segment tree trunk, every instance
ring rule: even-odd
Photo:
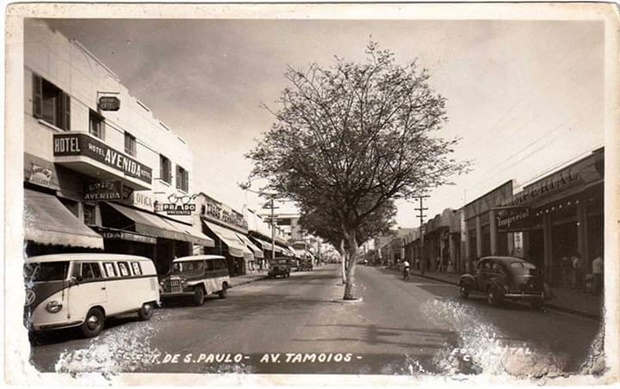
[[[355,277],[355,269],[358,257],[358,248],[356,236],[356,231],[353,229],[346,234],[347,241],[348,245],[348,257],[349,265],[346,272],[346,278],[345,289],[343,299],[346,300],[354,300],[353,292]]]
[[[346,283],[347,277],[346,272],[347,266],[347,258],[348,256],[346,250],[345,251],[344,239],[342,239],[340,245],[339,251],[342,257],[341,267],[342,275],[342,284],[345,285]]]

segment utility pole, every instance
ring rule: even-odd
[[[273,196],[270,201],[271,215],[271,220],[272,245],[271,260],[275,259],[275,226],[274,205],[274,201]]]
[[[417,211],[420,211],[418,216],[420,220],[420,234],[421,244],[420,248],[421,264],[421,273],[424,274],[426,266],[426,261],[424,257],[424,237],[425,233],[424,228],[424,218],[425,216],[424,211],[429,209],[423,206],[423,202],[424,198],[428,198],[428,195],[419,195],[416,199],[420,201],[420,208],[413,208]]]

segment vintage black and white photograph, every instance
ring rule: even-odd
[[[452,4],[284,3],[208,4],[33,3],[9,5],[6,11],[5,226],[5,379],[12,384],[114,385],[119,384],[325,385],[340,380],[372,386],[430,383],[514,383],[538,385],[605,385],[617,382],[618,183],[617,10],[612,4]]]

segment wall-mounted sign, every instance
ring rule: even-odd
[[[98,232],[104,239],[117,240],[124,240],[143,243],[152,244],[157,244],[157,239],[154,237],[142,235],[129,231],[110,230],[99,227],[101,228],[96,228]]]
[[[508,205],[514,205],[523,203],[527,203],[540,197],[546,195],[568,188],[580,182],[577,169],[570,167],[572,168],[565,169],[524,188],[524,190],[514,195]]]
[[[152,169],[128,156],[108,146],[104,143],[86,134],[78,133],[74,134],[54,134],[54,148],[53,153],[55,157],[70,156],[85,156],[121,172],[126,176],[133,177],[149,184],[152,184]]]
[[[155,202],[155,212],[164,212],[170,216],[190,215],[196,211],[196,205],[193,201],[197,195],[178,195],[175,193],[171,193],[167,198],[168,202]]]
[[[205,211],[202,216],[209,220],[211,220],[226,224],[243,230],[247,233],[248,224],[243,215],[224,205],[216,202],[208,198],[205,198]]]
[[[106,111],[118,111],[120,108],[120,100],[118,97],[114,96],[101,96],[100,98],[99,96],[98,106],[99,110]]]
[[[495,209],[495,215],[497,230],[500,232],[521,231],[526,230],[531,226],[530,209],[526,207],[503,207]]]
[[[121,180],[106,180],[104,181],[98,181],[85,184],[84,193],[84,199],[88,201],[100,201],[123,200],[123,186]]]
[[[46,187],[49,187],[51,180],[52,174],[52,170],[48,168],[40,166],[34,163],[32,163],[31,173],[29,178],[29,182],[35,184]]]

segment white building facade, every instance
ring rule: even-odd
[[[26,255],[73,251],[100,251],[144,255],[154,259],[159,271],[166,272],[173,257],[189,255],[199,246],[212,248],[215,242],[192,226],[192,213],[195,209],[193,181],[193,156],[187,143],[156,118],[149,108],[131,95],[115,74],[78,42],[69,39],[39,20],[26,19],[24,37],[24,147],[25,229]]]

